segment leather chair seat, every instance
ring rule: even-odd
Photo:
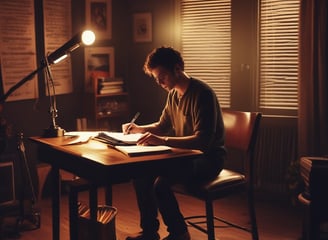
[[[215,179],[198,184],[187,185],[181,184],[177,184],[173,186],[174,191],[178,193],[186,194],[190,193],[194,196],[200,199],[214,198],[216,199],[222,196],[222,197],[228,194],[233,191],[235,191],[239,188],[244,188],[246,184],[246,179],[245,175],[239,173],[228,169],[223,169],[220,173]]]

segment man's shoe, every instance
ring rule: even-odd
[[[148,234],[150,233],[139,232],[141,233],[138,233],[132,236],[129,236],[125,239],[128,240],[159,240],[160,238],[159,234],[157,233]]]
[[[176,235],[170,234],[162,240],[190,240],[191,238],[189,233],[188,231],[182,234],[178,235]]]

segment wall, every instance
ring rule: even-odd
[[[175,39],[174,22],[175,21],[174,8],[175,0],[160,0],[156,1],[138,0],[128,0],[127,4],[130,27],[129,31],[128,54],[127,58],[128,63],[127,78],[128,90],[131,96],[132,102],[131,101],[132,114],[137,111],[141,111],[141,117],[137,120],[141,123],[144,123],[152,121],[156,121],[161,112],[162,106],[163,106],[166,94],[154,81],[144,74],[142,69],[146,56],[152,49],[163,45],[174,46]],[[152,12],[153,28],[153,38],[151,43],[137,43],[133,42],[132,27],[132,14],[140,12]]]

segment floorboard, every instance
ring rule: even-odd
[[[300,209],[294,206],[288,202],[274,201],[266,195],[258,195],[256,198],[256,212],[257,216],[260,240],[299,240],[301,235],[302,215]],[[117,240],[124,240],[126,236],[139,231],[139,217],[136,204],[134,191],[131,183],[113,185],[113,204],[118,210],[115,221],[116,225],[116,232]],[[51,201],[49,197],[39,201],[38,205],[41,212],[41,228],[31,231],[21,231],[19,236],[13,237],[6,237],[6,239],[40,240],[47,239],[51,239],[52,232],[51,225]],[[237,196],[226,200],[222,200],[215,202],[215,214],[227,216],[236,221],[246,222],[245,218],[246,209],[241,200],[244,196]],[[204,212],[204,207],[201,201],[180,195],[177,195],[181,210],[185,216],[203,214]],[[235,230],[231,228],[216,228],[216,237],[220,240],[236,240],[242,239],[246,240],[251,239],[250,234],[239,230]],[[61,199],[61,221],[60,234],[61,240],[69,240],[68,215],[68,199],[65,193]],[[207,240],[206,235],[189,227],[192,240]],[[160,234],[162,238],[167,235],[166,229],[161,220]],[[81,202],[87,203],[88,198],[86,193],[81,193],[79,196]],[[103,189],[99,189],[99,199],[100,203],[104,201],[103,194]]]

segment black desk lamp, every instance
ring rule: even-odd
[[[50,69],[50,65],[55,64],[59,62],[65,58],[73,51],[82,45],[87,46],[93,44],[95,40],[95,35],[91,30],[87,30],[78,33],[75,35],[67,42],[55,51],[44,58],[41,62],[40,66],[25,77],[9,89],[4,95],[0,97],[0,103],[4,102],[9,96],[11,94],[25,83],[33,78],[35,74],[44,69],[46,74],[47,84],[47,90],[49,95],[50,101],[50,112],[52,120],[51,124],[49,128],[45,130],[44,135],[46,137],[52,137],[61,136],[64,134],[64,130],[59,127],[56,123],[57,112],[56,105],[55,91],[54,88],[53,81]],[[50,92],[50,86],[53,89]]]

